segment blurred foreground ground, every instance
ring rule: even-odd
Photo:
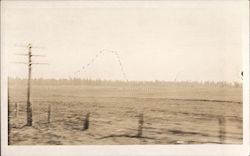
[[[105,85],[93,84],[89,85],[77,84],[66,85],[60,84],[42,84],[32,83],[32,93],[31,100],[33,107],[33,127],[25,127],[26,121],[26,84],[13,82],[10,83],[10,123],[11,127],[10,140],[10,145],[57,145],[106,144],[110,145],[115,144],[201,144],[205,143],[210,144],[218,143],[229,144],[242,144],[242,88],[240,87],[193,85],[184,86],[182,85],[149,85],[145,84],[135,85]],[[143,134],[141,138],[136,137],[138,126],[138,114],[144,113]],[[218,116],[222,116],[225,121],[223,142],[221,142],[220,126]],[[90,112],[90,126],[88,130],[82,131],[85,115]],[[48,125],[48,105],[51,104],[51,123]],[[15,105],[18,105],[18,113],[15,112]]]

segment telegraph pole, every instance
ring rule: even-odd
[[[30,87],[31,79],[32,63],[32,53],[31,51],[32,47],[30,43],[28,46],[29,50],[28,55],[28,77],[27,92],[27,126],[32,126],[32,105],[30,101]]]
[[[31,94],[31,81],[32,69],[32,65],[35,64],[47,64],[45,63],[36,63],[32,62],[32,57],[36,56],[39,57],[39,56],[42,57],[45,55],[36,55],[32,54],[32,48],[33,48],[31,44],[29,42],[28,47],[28,54],[15,54],[17,55],[21,55],[28,56],[28,63],[26,62],[17,62],[15,63],[24,64],[28,64],[28,74],[27,91],[27,109],[26,107],[27,113],[27,126],[32,126],[33,119],[32,118],[33,114],[32,116],[32,104],[30,100]],[[38,48],[40,47],[36,47],[34,48]],[[27,47],[26,45],[25,47]]]

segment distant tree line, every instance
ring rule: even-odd
[[[214,82],[216,81],[161,81],[157,80],[153,81],[132,81],[112,80],[108,80],[94,79],[96,80],[90,79],[80,79],[76,78],[68,79],[47,79],[39,78],[37,79],[32,79],[32,84],[37,85],[80,85],[109,86],[134,86],[141,87],[139,86],[158,87],[165,87],[169,86],[182,87],[218,87],[222,88],[225,87],[242,88],[242,83],[238,82],[231,82],[231,83],[224,81]],[[10,83],[13,84],[20,85],[18,84],[23,85],[27,84],[27,79],[15,78],[10,78]]]

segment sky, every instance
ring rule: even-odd
[[[108,3],[102,2],[97,5],[93,2],[75,2],[78,4],[67,2],[54,1],[26,2],[6,2],[2,5],[1,14],[1,26],[2,30],[1,37],[1,45],[2,51],[7,60],[7,69],[10,77],[18,77],[23,78],[27,77],[27,65],[23,64],[17,64],[14,62],[27,62],[27,56],[15,55],[18,53],[27,53],[29,48],[21,46],[30,43],[34,46],[31,53],[36,54],[46,55],[46,57],[33,57],[33,62],[48,63],[48,65],[33,65],[32,70],[32,78],[68,78],[72,77],[98,79],[125,80],[143,80],[152,81],[156,80],[175,81],[226,81],[231,82],[236,81],[241,82],[240,72],[242,71],[242,49],[244,14],[245,3],[237,2],[181,2],[150,2],[146,4],[142,2],[130,2],[124,3],[112,2]]]

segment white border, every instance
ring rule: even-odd
[[[242,41],[244,77],[243,96],[244,97],[243,104],[243,131],[244,135],[243,140],[243,145],[121,145],[107,145],[67,146],[7,146],[7,74],[6,56],[3,52],[1,46],[1,110],[1,134],[2,156],[30,156],[59,155],[63,156],[70,155],[80,156],[85,155],[121,155],[119,156],[128,155],[153,155],[151,156],[173,155],[177,156],[184,155],[201,156],[199,155],[210,156],[216,156],[220,155],[227,156],[247,156],[249,153],[249,85],[249,15],[249,1],[242,1],[237,3],[245,3],[246,8],[242,9],[242,13],[245,15],[244,18],[243,28],[245,33],[242,35],[243,43]],[[12,2],[1,1],[1,12],[7,3],[15,4],[14,7],[48,7],[48,3],[50,8],[57,7],[84,7],[95,7],[163,7],[166,3],[170,4],[172,2],[160,1],[138,1],[134,2],[130,1],[103,1],[99,2],[81,1],[52,1],[41,2],[42,1],[36,2],[35,6],[33,2],[25,2],[24,6],[22,1],[10,1]],[[236,3],[235,1],[221,1],[217,2],[213,1],[213,3]],[[200,1],[194,1],[197,3],[207,3],[209,6],[209,1],[202,2]],[[187,3],[191,1],[179,1],[179,3]],[[178,7],[178,3],[171,4]],[[192,3],[192,5],[196,5]]]

